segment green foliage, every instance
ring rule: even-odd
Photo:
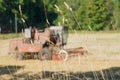
[[[69,29],[76,29],[80,26],[78,26],[76,13],[79,7],[80,1],[81,0],[74,0],[76,1],[72,0],[57,0],[57,3],[56,4],[60,10],[59,11],[56,7],[56,13],[58,13],[58,17],[57,18],[54,22],[55,25],[69,26]],[[69,8],[66,7],[65,2],[67,4]]]
[[[88,21],[87,16],[87,3],[86,5],[87,1],[88,0],[84,0],[79,3],[81,3],[79,8],[77,12],[78,19],[80,24],[82,28],[83,29],[87,29],[88,28],[87,25],[87,21],[88,23],[87,19]]]
[[[0,13],[3,13],[6,9],[3,5],[3,0],[0,0]]]
[[[120,1],[118,0],[113,0],[113,5],[114,5],[113,9],[114,9],[113,15],[112,26],[111,28],[114,30],[118,29],[119,27],[120,29],[120,21],[119,23],[120,19]]]
[[[14,18],[15,14],[17,14],[18,30],[20,32],[23,27],[23,23],[21,19],[22,17],[27,25],[27,26],[31,26],[29,25],[35,26],[38,28],[43,28],[47,27],[46,24],[48,24],[47,21],[48,19],[49,23],[49,27],[51,25],[56,25],[69,26],[69,29],[74,29],[81,30],[79,29],[85,30],[92,29],[98,31],[98,30],[113,29],[115,30],[120,28],[120,21],[119,23],[120,17],[120,1],[118,0],[79,0],[51,0],[11,0],[0,0],[0,26],[5,27],[6,27],[12,31],[13,33],[14,29]],[[21,6],[21,12],[23,13],[20,13],[19,6],[20,4]],[[68,6],[68,8],[65,4],[65,1]],[[56,4],[58,8],[55,7]],[[58,9],[59,7],[59,11]]]
[[[108,10],[108,6],[106,5],[107,3],[107,1],[103,0],[90,0],[87,4],[87,0],[83,0],[85,1],[81,1],[81,5],[78,11],[79,19],[79,20],[81,23],[82,28],[85,29],[89,29],[86,27],[90,26],[93,30],[103,30],[106,28],[104,27],[110,26],[110,23],[112,19],[112,15]]]

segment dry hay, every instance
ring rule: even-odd
[[[75,48],[79,47],[83,47],[88,50],[88,54],[86,56],[76,57],[70,57],[67,62],[61,61],[42,61],[35,59],[37,60],[31,60],[31,59],[19,61],[16,60],[12,57],[3,55],[5,56],[0,56],[0,79],[5,80],[22,80],[29,79],[27,80],[33,79],[37,80],[41,79],[48,80],[71,80],[100,80],[98,79],[105,80],[115,80],[120,79],[120,61],[119,57],[120,57],[119,51],[120,45],[120,41],[117,42],[111,39],[117,39],[118,36],[120,36],[119,32],[118,34],[104,34],[104,37],[103,34],[91,34],[69,35],[68,41],[68,45],[65,46],[66,49],[75,47]],[[9,42],[11,40],[1,40],[0,43],[0,52],[1,52],[5,53],[1,50],[5,50],[5,52],[8,50]],[[108,41],[107,42],[103,39],[108,39]],[[75,36],[76,37],[79,39],[76,40]],[[117,54],[112,54],[110,53],[115,53]],[[112,48],[113,50],[110,49]],[[79,38],[77,37],[81,37]],[[117,44],[117,48],[116,46]]]

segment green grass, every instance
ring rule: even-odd
[[[22,33],[14,34],[16,33],[11,33],[7,34],[0,34],[0,39],[3,39],[1,40],[5,39],[9,39],[18,38],[22,37]]]

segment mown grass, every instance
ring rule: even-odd
[[[68,33],[71,34],[77,33],[78,34],[97,34],[101,33],[99,34],[104,33],[102,34],[106,33],[110,33],[108,34],[113,33],[120,33],[120,30],[112,31],[89,31],[85,30],[87,31],[81,30],[77,31],[79,30],[69,30]],[[14,38],[18,38],[23,37],[23,34],[21,33],[16,33],[18,34],[12,33],[8,33],[4,34],[0,34],[0,38],[1,40]]]
[[[87,34],[91,34],[104,33],[102,34],[107,33],[120,33],[120,30],[113,30],[101,31],[95,31],[83,30],[69,30],[67,31],[71,34],[74,33]]]
[[[72,57],[67,61],[66,62],[60,61],[49,61],[31,60],[25,60],[19,61],[14,59],[14,57],[0,57],[0,66],[1,64],[0,68],[1,73],[0,79],[3,78],[3,80],[14,80],[18,79],[33,80],[52,80],[50,79],[57,80],[119,80],[120,67],[120,60],[118,60],[119,56],[119,48],[120,42],[119,37],[120,33],[118,34],[111,34],[115,32],[111,32],[109,36],[108,34],[109,32],[102,33],[103,32],[95,32],[100,34],[91,35],[89,32],[84,32],[82,33],[87,33],[87,35],[82,34],[79,36],[80,35],[75,36],[73,35],[68,39],[71,41],[67,44],[72,44],[69,46],[76,46],[76,44],[74,44],[76,39],[81,38],[79,39],[81,42],[77,41],[77,45],[80,45],[82,41],[83,42],[85,42],[85,44],[88,48],[91,53],[86,56],[81,56],[80,62],[77,57],[72,58]],[[5,39],[12,38],[17,38],[22,36],[21,32],[20,34],[2,34],[3,35]],[[109,55],[105,56],[102,54],[110,54],[110,57]],[[98,55],[93,55],[96,54]],[[1,33],[0,36],[1,37]],[[107,33],[107,36],[106,34]],[[3,37],[2,38],[3,40]],[[6,37],[8,38],[5,38]]]
[[[23,36],[22,33],[16,33],[18,34],[12,33],[8,33],[10,34],[0,34],[0,38],[1,40],[8,39],[19,38]]]

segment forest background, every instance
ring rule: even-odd
[[[120,28],[120,0],[0,0],[0,24],[1,32],[5,33],[12,32],[21,32],[23,28],[31,26],[34,26],[39,29],[43,29],[50,26],[68,26],[69,29],[82,30],[91,30],[95,31],[108,30],[119,30]]]

